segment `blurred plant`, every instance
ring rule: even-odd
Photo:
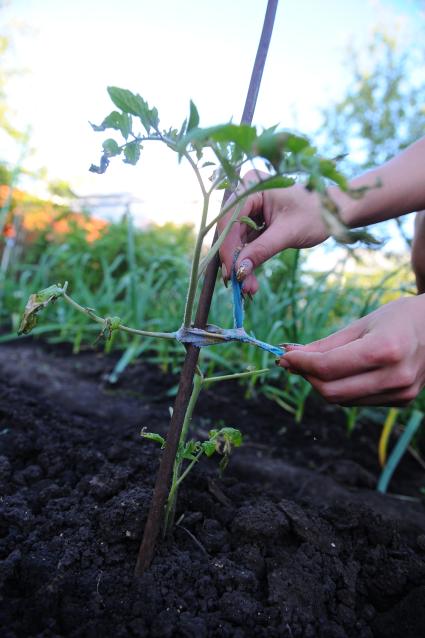
[[[377,486],[377,491],[385,493],[389,483],[393,475],[403,456],[408,448],[411,441],[418,430],[424,418],[424,412],[413,409],[410,416],[398,441],[387,459],[387,449],[389,437],[396,423],[399,410],[392,408],[388,413],[381,435],[379,447],[379,457],[381,465],[383,468]]]

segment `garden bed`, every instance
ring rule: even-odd
[[[216,459],[202,461],[181,488],[177,517],[183,516],[171,540],[161,545],[150,570],[136,581],[132,573],[147,513],[160,453],[156,445],[139,437],[140,428],[165,434],[172,397],[167,394],[177,381],[142,361],[127,369],[116,387],[104,381],[115,359],[89,351],[73,356],[65,349],[26,340],[0,346],[0,477],[2,497],[0,575],[2,586],[1,626],[3,638],[71,636],[75,637],[231,638],[256,637],[387,638],[420,638],[425,628],[425,508],[418,491],[425,485],[424,470],[407,454],[389,488],[404,499],[379,495],[374,490],[379,472],[376,449],[379,430],[372,424],[360,424],[348,439],[342,413],[315,401],[308,406],[301,427],[275,405],[261,398],[245,400],[243,388],[232,382],[205,392],[194,417],[195,438],[202,438],[212,426],[227,425],[241,429],[246,444],[235,452],[223,477],[219,479]]]

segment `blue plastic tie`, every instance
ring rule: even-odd
[[[242,295],[242,284],[237,279],[235,268],[233,268],[232,271],[231,281],[232,285],[233,305],[234,328],[243,328],[244,312],[244,301]]]
[[[183,343],[190,343],[198,347],[203,347],[236,341],[253,345],[269,352],[275,356],[279,357],[285,354],[285,349],[281,347],[272,345],[257,339],[253,336],[247,334],[243,326],[244,314],[244,300],[242,294],[242,283],[237,280],[235,265],[237,254],[236,252],[231,276],[233,307],[234,328],[230,329],[225,329],[212,325],[207,325],[205,330],[198,328],[187,328],[183,327],[174,334],[176,339]]]

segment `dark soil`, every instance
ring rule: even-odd
[[[160,452],[155,444],[139,437],[140,428],[165,433],[172,399],[166,394],[177,381],[142,361],[127,369],[117,388],[104,382],[114,359],[90,351],[73,357],[65,350],[25,340],[0,347],[0,481],[1,485],[0,564],[2,638],[26,637],[119,637],[186,638],[226,637],[417,638],[425,637],[425,509],[419,489],[425,485],[424,469],[407,454],[390,486],[399,497],[378,495],[374,490],[379,472],[376,447],[378,427],[362,423],[348,439],[342,414],[317,402],[311,404],[301,427],[272,403],[260,399],[245,400],[239,385],[219,385],[205,394],[193,421],[197,438],[219,423],[242,429],[246,444],[234,454],[223,478],[219,479],[215,459],[200,462],[182,488],[178,509],[183,517],[171,540],[161,545],[151,568],[140,580],[133,577],[134,563],[146,518]]]

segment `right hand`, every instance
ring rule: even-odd
[[[229,234],[221,246],[220,255],[224,282],[230,279],[236,250],[241,249],[235,264],[238,280],[243,282],[243,292],[247,294],[256,294],[259,284],[253,272],[255,268],[274,255],[287,248],[307,248],[319,244],[328,238],[329,234],[321,215],[318,194],[307,191],[303,185],[295,185],[288,188],[266,190],[248,196],[238,216],[249,216],[259,225],[264,224],[263,231],[255,231],[245,224],[237,221],[233,224]],[[259,178],[268,178],[268,174],[250,170],[243,178],[244,187],[248,188],[254,182],[258,182]],[[219,220],[218,225],[219,234],[222,232],[232,214],[231,210],[226,216]]]

